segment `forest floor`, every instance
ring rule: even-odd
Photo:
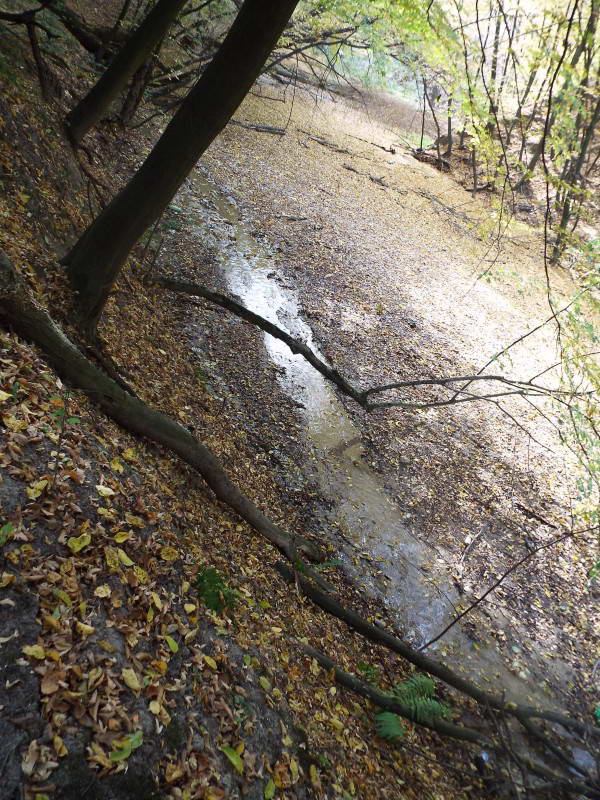
[[[239,208],[247,231],[270,244],[274,281],[297,295],[299,315],[308,323],[317,346],[340,372],[361,387],[419,378],[473,374],[506,346],[549,316],[540,231],[514,220],[498,240],[489,206],[465,191],[454,178],[414,159],[368,111],[335,99],[288,92],[286,104],[250,98],[237,117],[247,123],[287,127],[285,137],[266,136],[231,125],[210,150],[201,168]],[[483,403],[418,412],[390,409],[367,414],[345,398],[342,405],[361,435],[360,459],[381,476],[381,482],[411,534],[431,549],[427,571],[446,575],[446,583],[460,589],[458,604],[466,605],[515,559],[569,527],[576,488],[574,465],[551,424],[528,403],[503,397],[501,406]],[[591,673],[597,656],[599,621],[593,587],[587,586],[586,567],[592,555],[589,542],[573,540],[559,550],[540,554],[506,582],[470,620],[480,647],[491,640],[514,674],[526,675],[525,685],[545,685],[549,693],[588,712],[596,692]],[[248,333],[246,324],[230,319],[224,334],[210,334],[223,362],[232,339],[240,343],[223,376],[229,386],[236,387],[255,438],[293,461],[279,465],[281,473],[318,475],[318,466],[311,467],[319,437],[335,452],[344,442],[308,430],[301,393],[270,379],[264,387],[265,351],[261,332]],[[557,360],[552,325],[515,347],[494,373],[530,378]],[[164,257],[169,270],[227,288],[226,271],[210,251],[200,270],[177,233],[181,260]],[[363,575],[384,573],[393,557],[369,566],[369,548],[363,536],[357,549]],[[567,303],[571,289],[567,275],[558,270],[552,276],[553,288]],[[413,402],[442,399],[450,395],[421,389],[401,398]],[[329,487],[320,485],[327,506],[340,501],[333,477]],[[198,226],[192,213],[181,226]],[[193,179],[181,198],[195,193]],[[264,94],[283,97],[273,85]],[[395,593],[389,585],[380,594]]]
[[[483,784],[466,749],[415,728],[395,748],[374,734],[372,707],[335,687],[329,675],[302,654],[298,639],[319,646],[352,672],[367,663],[383,687],[410,674],[408,667],[302,601],[272,570],[279,554],[214,499],[196,477],[169,455],[135,439],[102,416],[84,396],[65,387],[34,349],[9,332],[2,335],[2,572],[0,578],[0,771],[6,798],[221,798],[225,797],[466,798],[498,796]],[[212,240],[198,213],[214,214],[215,202],[205,195],[206,180],[238,210],[245,230],[273,257],[273,281],[293,292],[323,354],[356,383],[469,372],[549,313],[544,301],[539,232],[517,225],[494,249],[486,210],[455,182],[397,148],[395,155],[368,144],[397,145],[396,137],[351,105],[263,83],[256,89],[286,102],[250,96],[235,119],[287,127],[283,138],[228,125],[175,200],[147,251],[140,247],[115,290],[101,332],[142,399],[181,420],[213,449],[238,485],[277,522],[327,543],[333,559],[341,555],[337,483],[327,487],[299,399],[282,382],[282,368],[271,361],[261,333],[222,312],[148,286],[142,281],[162,237],[156,268],[228,289],[223,263],[222,220],[214,220]],[[430,568],[444,585],[459,584],[462,603],[479,593],[504,566],[523,552],[523,541],[543,542],[569,523],[570,464],[557,450],[551,457],[495,409],[485,405],[417,414],[393,410],[367,416],[343,400],[343,412],[361,434],[362,454],[413,535],[434,549]],[[89,137],[87,154],[72,155],[59,123],[91,67],[74,58],[57,100],[44,106],[18,39],[3,43],[0,139],[2,245],[43,303],[71,334],[68,291],[58,259],[95,212],[95,192],[107,199],[128,177],[156,139],[157,126],[126,132],[104,125]],[[531,563],[495,596],[496,612],[478,614],[472,626],[474,652],[490,638],[504,670],[524,674],[524,688],[546,679],[549,702],[590,717],[594,699],[592,670],[598,647],[598,616],[584,573],[591,557],[587,542],[576,539]],[[373,554],[361,543],[363,584],[352,579],[352,566],[327,572],[349,605],[393,627],[402,594],[397,586],[387,607]],[[238,596],[234,608],[218,615],[208,610],[193,585],[202,566],[216,567]],[[532,372],[551,356],[550,333],[514,354],[511,369]],[[557,448],[551,430],[509,405],[543,444]],[[478,724],[473,710],[461,705],[456,716]]]

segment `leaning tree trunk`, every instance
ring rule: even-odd
[[[162,39],[187,0],[160,0],[119,52],[103,75],[88,93],[71,111],[67,116],[66,123],[69,136],[74,143],[79,143],[88,131],[100,120],[131,78],[148,58]]]
[[[78,294],[78,310],[89,330],[95,327],[113,284],[132,247],[143,233],[159,217],[199,158],[226,124],[253,84],[295,9],[299,0],[246,0],[222,45],[196,85],[190,92],[147,159],[127,185],[101,213],[64,259],[73,288]]]

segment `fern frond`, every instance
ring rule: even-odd
[[[450,714],[450,710],[447,706],[432,698],[417,698],[414,702],[409,705],[414,714],[415,721],[418,723],[431,722],[436,719],[441,718],[446,718]]]
[[[402,683],[395,686],[393,693],[396,698],[402,702],[411,702],[419,698],[429,698],[435,696],[435,683],[428,675],[415,675]]]
[[[406,730],[397,715],[390,712],[383,711],[375,715],[375,722],[377,734],[382,738],[390,740],[394,740],[404,736]]]
[[[434,698],[435,692],[435,682],[427,675],[415,675],[404,682],[395,686],[392,693],[393,698],[404,705],[408,706],[413,713],[416,723],[430,722],[437,718],[446,718],[450,712],[449,708]]]

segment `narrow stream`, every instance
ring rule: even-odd
[[[380,476],[369,466],[359,431],[328,382],[299,355],[293,355],[284,343],[266,334],[263,339],[268,358],[280,369],[280,386],[298,404],[304,424],[304,433],[313,457],[311,464],[323,495],[331,504],[332,510],[323,513],[339,552],[338,557],[346,571],[384,605],[411,644],[421,645],[437,634],[454,615],[460,598],[443,569],[439,554],[420,541],[403,521],[402,512],[388,495]],[[301,318],[298,298],[277,273],[269,246],[252,236],[235,206],[196,170],[192,195],[186,199],[188,214],[204,244],[217,250],[221,273],[230,294],[254,311],[304,342],[323,359],[309,325]],[[553,706],[552,699],[542,687],[542,681],[552,668],[552,679],[563,685],[567,679],[556,659],[551,667],[540,660],[535,664],[519,649],[510,670],[496,647],[476,644],[458,624],[430,653],[440,652],[448,663],[483,685],[504,686],[507,699]]]

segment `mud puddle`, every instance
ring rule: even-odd
[[[306,467],[315,477],[331,510],[323,511],[324,523],[331,533],[344,569],[357,583],[376,598],[395,621],[407,640],[418,647],[433,637],[454,617],[461,598],[443,568],[444,556],[420,541],[403,518],[402,511],[388,494],[381,476],[370,466],[360,432],[328,382],[299,355],[293,355],[285,344],[265,333],[264,344],[268,358],[278,368],[280,388],[295,401],[302,419],[304,435],[312,457]],[[192,192],[186,199],[186,213],[204,245],[214,248],[228,292],[249,308],[304,342],[323,359],[309,325],[303,320],[298,296],[277,271],[270,246],[254,237],[235,205],[196,170]],[[446,662],[486,687],[504,687],[507,699],[547,706],[559,705],[541,684],[548,678],[555,687],[565,686],[569,678],[569,666],[554,659],[551,666],[516,646],[510,667],[496,647],[475,642],[459,624],[428,652],[443,657]],[[507,621],[500,617],[493,622],[501,628]]]

